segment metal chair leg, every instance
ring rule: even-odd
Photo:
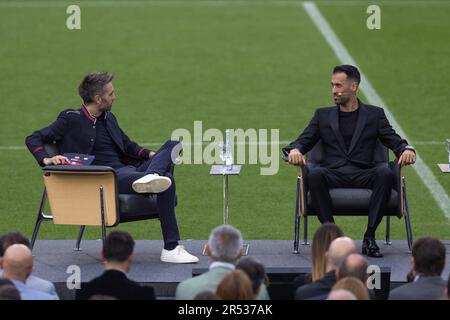
[[[392,242],[390,240],[390,216],[386,216],[385,219],[386,217],[386,239],[384,244],[387,245],[392,245]]]
[[[299,254],[299,238],[300,218],[300,194],[301,190],[300,189],[301,178],[299,175],[297,178],[296,199],[295,219],[294,222],[294,246],[293,253],[295,254]]]
[[[46,200],[46,189],[44,188],[43,194],[42,196],[40,205],[36,220],[35,225],[31,239],[30,243],[31,249],[32,250],[36,241],[40,226],[41,222],[49,219],[47,219],[43,216],[43,212]]]
[[[84,234],[85,226],[80,226],[80,227],[76,243],[76,248],[75,246],[74,251],[81,251],[80,245],[83,234]]]
[[[407,237],[408,247],[411,253],[411,251],[413,242],[413,238],[411,225],[410,218],[409,209],[407,200],[406,181],[405,177],[402,177],[402,185],[404,196],[404,200],[403,198],[405,210],[405,222]]]
[[[303,232],[304,236],[303,243],[301,244],[305,245],[309,245],[310,243],[308,241],[308,216],[306,215],[304,215],[304,222],[303,226],[304,228]]]
[[[105,218],[104,199],[104,189],[102,185],[101,185],[99,189],[100,193],[101,214],[102,233],[102,246],[104,246],[106,239],[106,227]]]

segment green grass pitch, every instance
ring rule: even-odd
[[[61,110],[80,107],[77,87],[82,77],[90,71],[112,71],[115,75],[116,101],[112,109],[125,132],[138,143],[164,142],[177,127],[192,130],[194,121],[201,120],[204,128],[279,129],[281,141],[294,140],[308,123],[316,107],[331,105],[330,74],[334,65],[340,64],[333,52],[298,1],[219,1],[130,1],[78,1],[81,9],[81,30],[68,30],[66,8],[72,1],[0,1],[0,178],[0,233],[15,230],[31,235],[43,187],[41,172],[30,153],[23,148],[25,135],[52,122]],[[447,193],[450,188],[450,175],[443,175],[435,164],[447,161],[443,142],[449,136],[450,66],[450,7],[448,2],[404,1],[317,1],[318,7],[387,105]],[[296,170],[280,161],[279,174],[261,177],[259,165],[244,165],[240,177],[230,177],[230,223],[242,230],[245,239],[293,239]],[[177,213],[182,239],[207,239],[210,229],[222,223],[222,179],[209,175],[210,165],[180,165],[175,170],[179,202]],[[450,225],[445,213],[441,211],[423,182],[412,168],[406,168],[413,233],[415,237],[428,235],[450,240]],[[119,225],[120,229],[129,230],[136,239],[162,239],[159,222],[153,220]],[[78,228],[71,226],[55,226],[45,222],[41,228],[39,239],[75,239]],[[367,222],[365,217],[336,218],[346,234],[360,240]],[[368,30],[366,24],[368,4],[378,4],[381,9],[381,30]],[[404,220],[392,219],[392,239],[405,239]],[[87,227],[86,238],[98,239],[101,233],[99,228]],[[318,225],[314,217],[310,223],[310,236]],[[384,234],[384,223],[376,233],[380,240]]]

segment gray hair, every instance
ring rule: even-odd
[[[88,103],[93,102],[95,96],[103,94],[105,86],[112,81],[114,77],[113,74],[106,72],[101,73],[97,72],[95,73],[91,73],[85,76],[81,82],[78,89],[79,94],[82,99],[84,103]]]
[[[211,253],[211,257],[215,260],[226,262],[235,262],[240,256],[242,246],[243,242],[242,236],[240,231],[234,227],[230,225],[222,225],[212,230],[208,241],[208,245],[210,249]]]

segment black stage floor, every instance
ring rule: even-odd
[[[35,268],[33,274],[51,281],[55,284],[61,299],[73,299],[74,291],[67,288],[67,281],[73,280],[74,270],[79,266],[81,282],[86,282],[102,273],[103,267],[99,255],[101,244],[101,240],[88,240],[81,242],[82,251],[74,251],[75,240],[41,240],[36,242],[33,252],[35,256]],[[172,264],[160,262],[159,258],[163,244],[162,241],[143,240],[135,242],[134,263],[128,277],[138,282],[154,286],[158,299],[173,299],[176,287],[179,282],[190,277],[194,274],[201,273],[207,269],[209,262],[208,257],[200,255],[206,240],[182,241],[188,251],[200,257],[199,264]],[[249,240],[249,254],[260,260],[265,266],[272,285],[269,291],[273,299],[289,298],[291,293],[290,282],[295,276],[301,273],[307,273],[311,271],[311,245],[300,245],[300,254],[292,254],[293,241],[287,240]],[[385,280],[392,287],[406,281],[406,276],[410,269],[410,255],[406,241],[393,240],[391,245],[384,245],[378,240],[381,250],[384,254],[384,258],[369,258],[369,264],[379,266]],[[447,250],[447,264],[442,276],[447,279],[450,272],[450,240],[444,240]],[[357,241],[357,246],[361,247],[361,240]]]

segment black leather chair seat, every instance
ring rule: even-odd
[[[332,199],[333,209],[333,215],[348,215],[352,216],[357,215],[368,215],[370,199],[372,193],[372,189],[352,188],[334,188],[330,190],[330,195]],[[390,200],[387,209],[384,214],[387,215],[395,216],[399,215],[398,204],[398,194],[396,190],[392,190]],[[308,215],[317,215],[309,213],[316,211],[312,208],[312,203],[310,194],[308,191],[307,202],[308,207],[307,212]]]

